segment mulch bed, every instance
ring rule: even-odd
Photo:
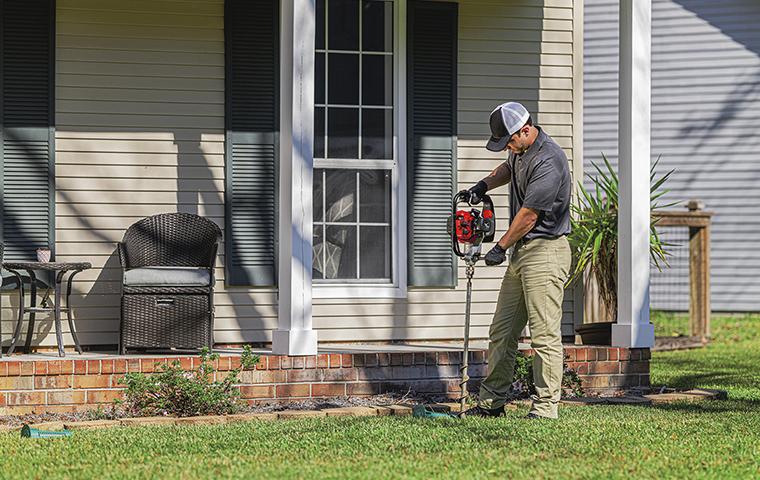
[[[331,408],[337,408],[363,406],[407,405],[411,406],[431,401],[431,397],[422,397],[410,392],[404,395],[396,394],[388,394],[365,397],[340,397],[325,399],[309,399],[301,401],[279,402],[264,403],[242,409],[241,413],[273,413],[288,410],[321,410]],[[130,417],[114,408],[110,407],[106,409],[69,413],[53,413],[31,414],[12,416],[0,416],[0,426],[19,427],[25,424],[32,424],[58,421],[69,422],[95,420],[112,420]]]

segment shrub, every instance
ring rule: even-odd
[[[219,355],[204,348],[200,354],[201,362],[197,369],[192,371],[184,371],[177,360],[169,364],[157,364],[159,372],[148,375],[144,373],[128,373],[119,381],[126,386],[125,399],[120,401],[126,415],[135,416],[175,415],[180,417],[202,415],[235,413],[242,409],[239,390],[234,387],[242,370],[254,368],[260,357],[251,353],[250,347],[245,346],[241,358],[241,366],[228,372],[223,379],[214,380],[214,361],[219,359]]]
[[[510,393],[515,398],[525,398],[536,393],[533,375],[533,358],[528,356],[518,351],[515,364],[515,371]],[[571,398],[585,395],[584,394],[579,376],[574,370],[563,364],[563,374],[561,392],[563,398]]]

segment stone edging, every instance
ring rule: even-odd
[[[378,416],[412,416],[412,407],[408,405],[388,405],[386,406],[358,406],[331,408],[320,410],[285,410],[277,412],[185,417],[140,417],[115,420],[95,420],[74,422],[62,421],[55,421],[31,424],[30,427],[45,430],[74,430],[95,429],[122,426],[189,425],[210,425],[227,424],[251,421],[269,421],[304,418]],[[687,401],[722,400],[727,399],[727,392],[720,390],[694,389],[682,392],[645,395],[640,397],[635,396],[615,397],[584,397],[561,400],[562,404],[568,406],[612,405],[632,405],[647,406]],[[432,410],[439,412],[460,412],[460,403],[437,403],[426,406]],[[520,406],[530,405],[528,400],[519,400],[506,405],[506,409],[515,410]],[[13,427],[6,430],[17,429]]]
[[[691,402],[709,400],[726,400],[728,397],[727,392],[722,390],[698,389],[693,389],[688,391],[656,394],[649,394],[641,396],[605,397],[582,397],[562,400],[561,404],[569,406],[608,405],[637,405],[646,406],[668,404],[682,402]]]

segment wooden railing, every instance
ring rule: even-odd
[[[692,200],[687,203],[688,210],[675,210],[659,211],[654,217],[660,227],[683,227],[689,229],[689,286],[690,290],[689,311],[689,323],[690,337],[705,344],[709,341],[711,335],[710,328],[710,226],[713,213],[704,210],[701,202]],[[615,317],[614,312],[608,312],[606,307],[600,300],[597,283],[593,276],[584,275],[584,313],[583,323],[591,323],[606,322]]]
[[[658,212],[655,216],[658,227],[685,227],[689,229],[689,283],[690,287],[689,318],[690,335],[707,344],[711,335],[710,328],[710,315],[711,311],[710,298],[710,226],[713,213],[703,210],[704,206],[700,201],[692,200],[687,203],[688,210],[684,211],[671,210]]]

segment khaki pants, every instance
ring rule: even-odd
[[[489,331],[488,374],[481,385],[479,396],[481,406],[488,408],[497,408],[505,404],[513,378],[519,336],[527,323],[530,329],[532,347],[535,351],[533,362],[533,372],[537,395],[532,397],[531,413],[557,419],[563,372],[563,353],[561,339],[561,324],[564,283],[568,277],[571,260],[570,246],[565,236],[555,239],[538,238],[516,246],[502,283],[492,324]]]

